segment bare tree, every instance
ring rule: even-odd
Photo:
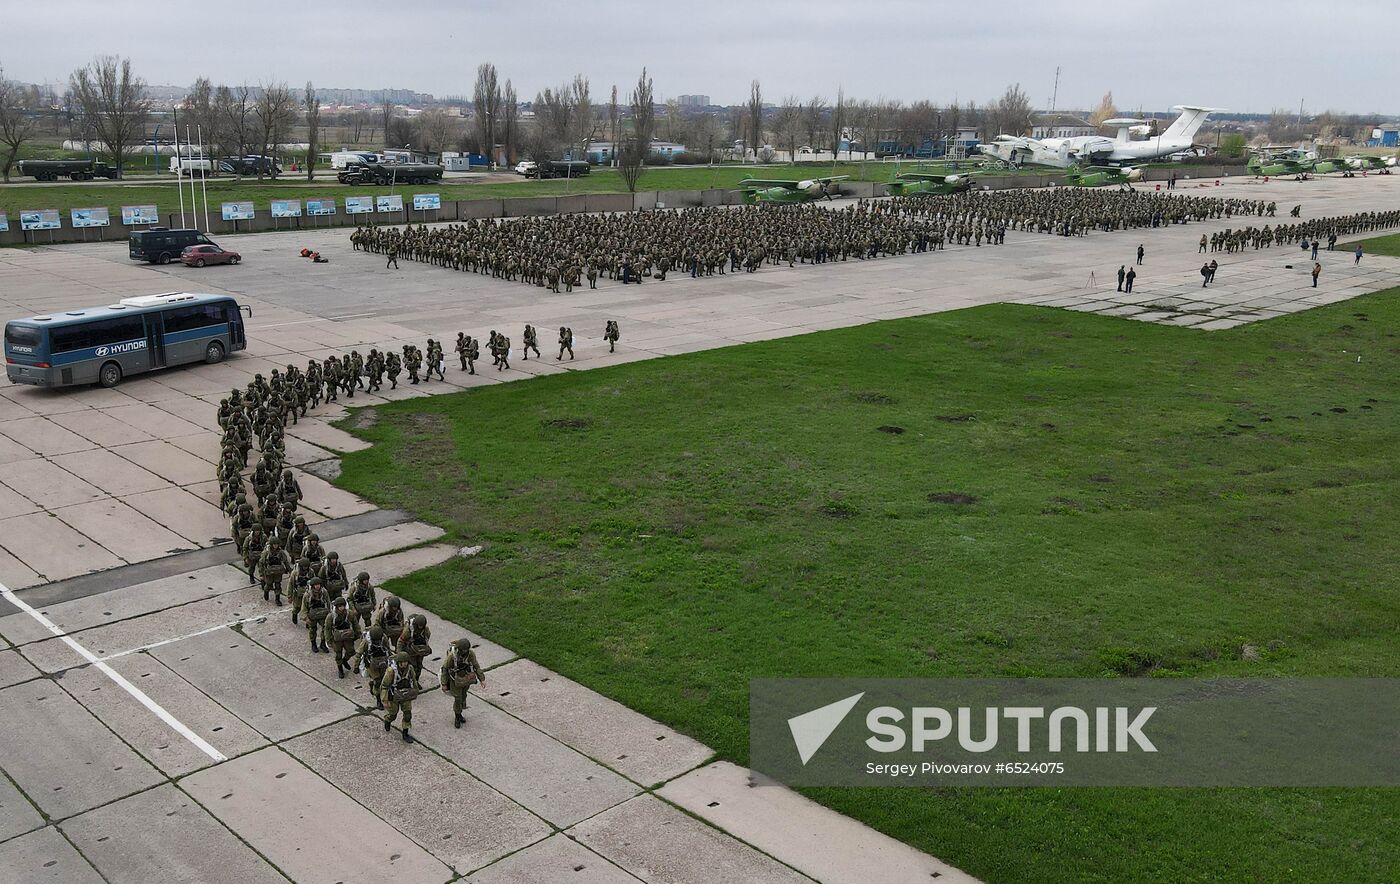
[[[650,152],[654,122],[654,101],[652,81],[644,67],[631,96],[632,129],[621,152],[619,170],[629,192],[635,192],[637,182],[641,176],[644,164]]]
[[[188,136],[201,137],[204,143],[212,146],[218,142],[215,122],[214,95],[213,87],[208,79],[201,77],[195,81],[181,105],[181,115],[186,126]]]
[[[305,115],[308,132],[308,145],[306,157],[306,172],[308,181],[314,180],[314,169],[318,154],[319,144],[320,110],[320,103],[312,82],[308,81],[305,87],[303,102],[303,111]]]
[[[774,129],[778,142],[786,145],[789,153],[789,162],[796,162],[797,143],[803,131],[803,106],[798,96],[790,95],[782,100],[774,122]]]
[[[837,97],[833,105],[828,124],[831,135],[831,146],[833,153],[833,161],[837,158],[840,143],[843,138],[848,121],[848,114],[843,87],[838,87]]]
[[[150,107],[144,79],[132,75],[130,60],[113,56],[100,56],[86,67],[74,71],[70,78],[70,90],[90,130],[115,168],[117,177],[122,176],[127,152],[142,135]]]
[[[262,156],[271,162],[258,162],[258,178],[269,172],[275,173],[278,147],[296,119],[296,103],[285,82],[262,86],[254,108],[260,140]]]
[[[1096,127],[1102,126],[1105,121],[1112,119],[1118,116],[1118,111],[1114,103],[1112,92],[1110,91],[1105,93],[1098,106],[1092,114],[1089,121]]]
[[[352,143],[358,145],[370,121],[368,112],[361,110],[357,110],[350,114],[348,118]],[[370,134],[372,137],[373,131],[372,126],[370,129]]]
[[[803,109],[802,122],[806,143],[815,150],[819,148],[819,138],[823,131],[823,117],[826,109],[824,96],[816,95],[810,98]]]
[[[519,119],[519,103],[516,91],[511,81],[507,79],[502,96],[502,136],[505,147],[507,163],[514,163],[519,135],[518,129]]]
[[[487,156],[489,164],[494,165],[496,161],[495,149],[500,122],[502,95],[495,66],[490,63],[484,63],[478,66],[476,81],[473,92],[473,108],[480,149]]]
[[[572,84],[572,124],[573,130],[572,145],[577,145],[582,153],[586,155],[588,141],[592,138],[594,130],[593,110],[589,80],[581,74],[576,74]]]
[[[1007,87],[1003,95],[993,105],[993,119],[998,130],[995,134],[1025,135],[1031,127],[1032,119],[1030,100],[1018,83]]]
[[[703,146],[705,159],[712,164],[714,160],[715,145],[718,135],[719,124],[717,118],[712,114],[706,112],[695,117],[692,128],[692,135],[698,146]]]
[[[216,131],[220,150],[224,155],[240,158],[246,155],[253,141],[254,129],[253,99],[250,87],[244,84],[233,88],[221,85],[215,90],[214,105],[214,114],[217,121]],[[240,178],[243,166],[238,165],[238,174]]]
[[[33,138],[36,128],[37,93],[21,88],[19,84],[6,80],[3,68],[0,64],[0,143],[5,149],[2,172],[3,181],[9,183],[11,169],[22,146]]]
[[[748,136],[749,140],[746,146],[751,145],[756,158],[763,143],[762,118],[763,110],[762,95],[759,81],[755,79],[751,83],[751,93],[747,104],[748,126]]]
[[[457,135],[457,126],[454,118],[450,116],[441,108],[430,108],[420,115],[417,122],[419,143],[422,150],[432,153],[439,153],[452,144]]]
[[[609,164],[614,167],[618,164],[620,110],[619,106],[617,85],[612,85],[608,108],[609,142]]]
[[[386,146],[390,140],[390,128],[395,116],[395,105],[387,98],[383,98],[379,107],[379,115],[380,129]]]

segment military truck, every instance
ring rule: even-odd
[[[575,178],[589,174],[591,167],[588,162],[580,160],[561,160],[559,161],[545,161],[535,164],[534,168],[524,173],[527,177],[539,179],[562,178]]]
[[[74,159],[70,160],[21,160],[18,165],[20,175],[31,176],[40,181],[53,181],[64,176],[75,181],[92,180],[95,176],[113,179],[117,178],[117,170],[105,163],[88,159]]]
[[[412,184],[421,184],[439,180],[443,177],[444,167],[436,164],[407,163],[395,164],[371,163],[350,163],[336,175],[341,183],[355,185],[363,184],[390,185],[395,183]]]

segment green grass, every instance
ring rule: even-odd
[[[1352,251],[1359,243],[1363,248],[1364,253],[1368,255],[1381,255],[1395,257],[1400,257],[1400,234],[1392,234],[1354,241],[1339,244],[1338,248],[1345,251]]]
[[[1395,362],[1400,289],[1321,309],[1217,334],[1054,310],[1004,304],[513,383],[380,407],[375,422],[346,421],[374,447],[345,456],[341,486],[449,529],[449,540],[486,544],[485,552],[388,583],[388,588],[745,762],[748,679],[766,676],[1123,676],[1149,666],[1156,675],[1396,675],[1400,493],[1400,409]],[[811,797],[988,880],[1395,880],[1400,869],[1398,790],[1250,789],[891,789],[808,790]],[[935,503],[930,494],[971,494],[975,503]],[[1258,662],[1242,658],[1246,643],[1261,650]]]
[[[309,185],[304,176],[287,173],[275,180],[217,178],[205,182],[211,212],[217,211],[219,202],[252,200],[259,210],[267,210],[272,199],[337,198],[343,208],[344,197],[437,192],[445,200],[459,200],[625,192],[626,187],[616,170],[598,169],[582,179],[533,181],[441,183],[426,185],[401,185],[397,188],[351,187],[327,178]],[[60,209],[107,206],[116,219],[121,205],[155,204],[164,212],[179,211],[179,196],[169,175],[165,184],[152,183],[149,178],[138,178],[126,183],[91,185],[52,185],[41,187],[0,187],[0,211],[7,211],[13,219],[20,209]],[[803,165],[688,167],[684,166],[648,168],[638,182],[638,191],[735,188],[740,180],[751,177],[797,180],[833,174],[831,164]],[[850,175],[853,180],[890,181],[897,171],[943,171],[940,165],[901,163],[838,164],[834,174]]]

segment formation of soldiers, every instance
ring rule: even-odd
[[[1296,223],[1283,223],[1273,226],[1266,224],[1261,228],[1252,226],[1237,229],[1231,228],[1203,237],[1202,252],[1208,243],[1210,252],[1238,253],[1248,248],[1258,249],[1307,242],[1326,241],[1328,251],[1333,250],[1339,238],[1364,232],[1394,228],[1400,224],[1400,211],[1358,213],[1352,215],[1312,219]]]
[[[421,679],[424,661],[431,653],[431,632],[424,614],[406,615],[397,596],[380,596],[367,571],[350,580],[337,552],[325,549],[298,510],[303,496],[293,472],[286,466],[285,435],[287,420],[295,422],[323,399],[333,402],[340,391],[352,398],[356,388],[378,389],[374,370],[382,374],[396,353],[385,359],[372,349],[369,359],[331,357],[321,364],[311,361],[304,372],[289,364],[284,372],[274,369],[269,380],[258,374],[244,390],[235,389],[219,405],[218,422],[222,431],[222,454],[217,473],[221,489],[221,507],[231,520],[231,532],[251,582],[260,585],[265,599],[282,607],[284,594],[290,603],[291,623],[306,628],[311,652],[333,654],[339,678],[358,671],[365,676],[377,710],[382,710],[385,732],[401,717],[402,740],[411,743],[412,701],[422,692]],[[468,638],[451,643],[439,671],[439,688],[453,696],[454,725],[461,728],[466,694],[471,684],[484,684],[485,677]],[[427,350],[428,378],[435,370],[441,379],[443,356],[441,346],[430,339]],[[413,357],[414,383],[424,356],[410,344],[404,358]],[[246,469],[254,446],[259,453],[252,471]]]
[[[474,219],[439,226],[359,227],[350,236],[353,248],[567,292],[585,281],[593,289],[600,278],[631,284],[683,272],[693,277],[756,271],[766,265],[833,262],[937,251],[949,244],[977,246],[1003,244],[1008,230],[1069,236],[1238,216],[1274,217],[1276,204],[1257,200],[1131,191],[1060,188],[915,196],[859,201],[837,208],[814,204],[692,208],[597,215],[576,214],[516,219]]]

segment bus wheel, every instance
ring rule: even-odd
[[[99,382],[103,387],[110,388],[117,386],[122,378],[122,371],[118,363],[114,362],[107,362],[101,368],[99,372]]]
[[[158,265],[168,265],[171,261],[170,255],[166,253],[162,253],[157,260]]]
[[[207,346],[205,360],[209,364],[215,364],[220,362],[224,359],[225,353],[224,347],[220,341],[213,341]]]

